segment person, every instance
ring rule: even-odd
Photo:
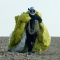
[[[32,52],[34,44],[37,36],[38,36],[39,31],[40,32],[39,28],[40,30],[39,25],[39,23],[43,22],[42,21],[41,17],[36,14],[36,11],[34,7],[30,7],[29,9],[28,7],[28,13],[31,18],[31,20],[27,23],[26,28],[26,33],[27,39],[26,40],[26,44],[28,48],[28,54],[31,54],[33,51]],[[38,26],[38,29],[35,29],[37,28]],[[36,28],[35,27],[36,25]]]

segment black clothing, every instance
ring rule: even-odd
[[[42,21],[41,17],[36,14],[34,15],[29,14],[29,15],[31,18],[30,22],[31,21],[38,20],[39,23],[43,22]],[[32,24],[32,23],[31,22],[31,24]]]
[[[28,48],[28,52],[31,52],[33,48],[34,43],[36,39],[37,35],[37,33],[31,34],[29,33],[27,27],[28,29],[27,25],[28,27],[28,23],[26,26],[26,33],[27,37],[26,42]],[[40,18],[37,14],[33,15],[30,15],[29,13],[30,18],[31,17],[30,23],[30,27],[32,30],[35,20],[38,20],[39,23],[43,22],[42,21],[41,16]],[[31,44],[32,42],[33,44]]]
[[[33,29],[33,27],[35,20],[38,20],[39,23],[43,22],[42,21],[41,17],[36,14],[34,15],[29,14],[30,18],[31,16],[30,25],[31,29]],[[28,24],[27,22],[26,28],[27,28]]]
[[[37,33],[35,33],[31,35],[26,31],[27,36],[26,43],[28,48],[28,52],[31,52],[33,48],[33,44],[34,44],[36,39]]]

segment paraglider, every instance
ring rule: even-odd
[[[28,53],[32,53],[32,51],[39,52],[41,52],[45,50],[49,47],[51,40],[49,33],[47,29],[42,20],[42,18],[41,13],[40,13],[33,8],[35,7],[31,7],[27,9],[29,10],[27,12],[23,12],[21,15],[15,16],[15,20],[16,24],[14,30],[11,35],[9,39],[9,42],[7,46],[7,50],[10,51],[8,50],[13,51],[21,51],[19,52],[27,51]]]

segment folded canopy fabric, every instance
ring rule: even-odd
[[[16,24],[13,32],[12,31],[12,35],[10,39],[10,43],[8,44],[8,48],[16,48],[19,44],[20,43],[24,33],[26,24],[30,21],[31,17],[30,19],[28,12],[23,12],[21,15],[15,16],[15,20]],[[43,22],[41,23],[40,24],[40,28],[41,28],[39,36],[37,37],[33,48],[34,51],[41,52],[47,49],[49,46],[51,42],[51,39],[47,29]],[[42,18],[40,13],[36,11],[36,15],[37,14]],[[24,46],[24,47],[23,51],[28,49],[26,47],[28,46]]]

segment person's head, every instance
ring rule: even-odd
[[[32,7],[28,8],[28,10],[29,14],[34,15],[35,15],[36,11],[34,8],[35,7]]]

